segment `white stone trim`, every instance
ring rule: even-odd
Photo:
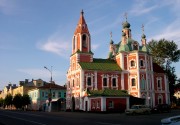
[[[94,71],[95,80],[94,84],[95,88],[96,91],[97,89],[97,71]]]
[[[105,88],[109,88],[109,75],[107,74],[103,74],[102,76],[101,74],[102,80],[102,88],[104,89]],[[107,78],[107,86],[104,86],[103,83],[103,79],[106,78]]]
[[[82,70],[80,70],[80,97],[84,96],[83,95],[84,87],[84,71]]]
[[[124,80],[124,73],[122,71],[121,76],[121,86],[122,88],[120,89],[124,90],[124,83],[125,85]]]
[[[93,87],[94,83],[93,80],[94,82],[93,76],[94,78],[94,74],[92,73],[86,73],[85,75],[86,79],[86,83],[85,81],[87,87],[92,87]],[[88,84],[88,80],[89,76],[91,79],[91,85],[89,86]]]
[[[157,91],[162,91],[162,77],[156,77],[157,89]],[[158,80],[160,83],[161,84],[158,84]],[[160,85],[160,87],[157,86]]]
[[[118,88],[118,75],[117,74],[115,75],[111,75],[111,87],[114,88]],[[117,79],[116,80],[116,86],[113,86],[113,78]]]

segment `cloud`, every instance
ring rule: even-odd
[[[70,52],[71,44],[72,43],[66,42],[68,41],[62,39],[61,37],[60,39],[60,33],[57,32],[55,33],[45,40],[37,43],[37,48],[41,50],[57,54],[58,55],[64,57],[69,57],[69,53],[67,52]]]
[[[15,9],[17,9],[17,4],[16,6],[15,2],[6,0],[0,0],[0,12],[6,15],[9,15],[14,14]]]
[[[157,5],[155,5],[147,6],[149,5],[148,2],[149,1],[141,0],[137,0],[135,4],[133,5],[131,11],[130,9],[129,14],[134,15],[132,16],[137,16],[148,13],[154,10],[159,6]]]
[[[99,48],[100,45],[98,44],[92,44],[92,50],[94,51]]]

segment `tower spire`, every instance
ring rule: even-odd
[[[85,14],[84,13],[83,10],[82,8],[81,15]]]
[[[127,23],[127,17],[128,15],[126,11],[124,15],[124,16]]]
[[[112,39],[112,32],[111,30],[110,35],[111,41]]]
[[[141,29],[142,27],[142,34],[144,34],[144,26],[143,23]]]

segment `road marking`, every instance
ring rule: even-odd
[[[47,125],[42,123],[37,122],[24,119],[11,116],[5,115],[0,114],[2,116],[10,117],[11,118],[18,119],[23,121],[27,121],[28,122],[37,124],[42,125]]]
[[[26,115],[35,116],[42,117],[42,115],[32,114],[28,113],[24,113],[20,112],[19,114],[19,112],[7,111],[5,112],[10,112],[11,113],[23,115],[23,114]]]
[[[95,123],[106,125],[120,125],[122,124],[117,124],[109,123],[101,122],[97,122]]]

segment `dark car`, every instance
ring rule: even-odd
[[[171,110],[170,106],[167,104],[159,104],[157,105],[153,108],[151,112],[154,113],[159,113],[166,112],[170,112]]]

